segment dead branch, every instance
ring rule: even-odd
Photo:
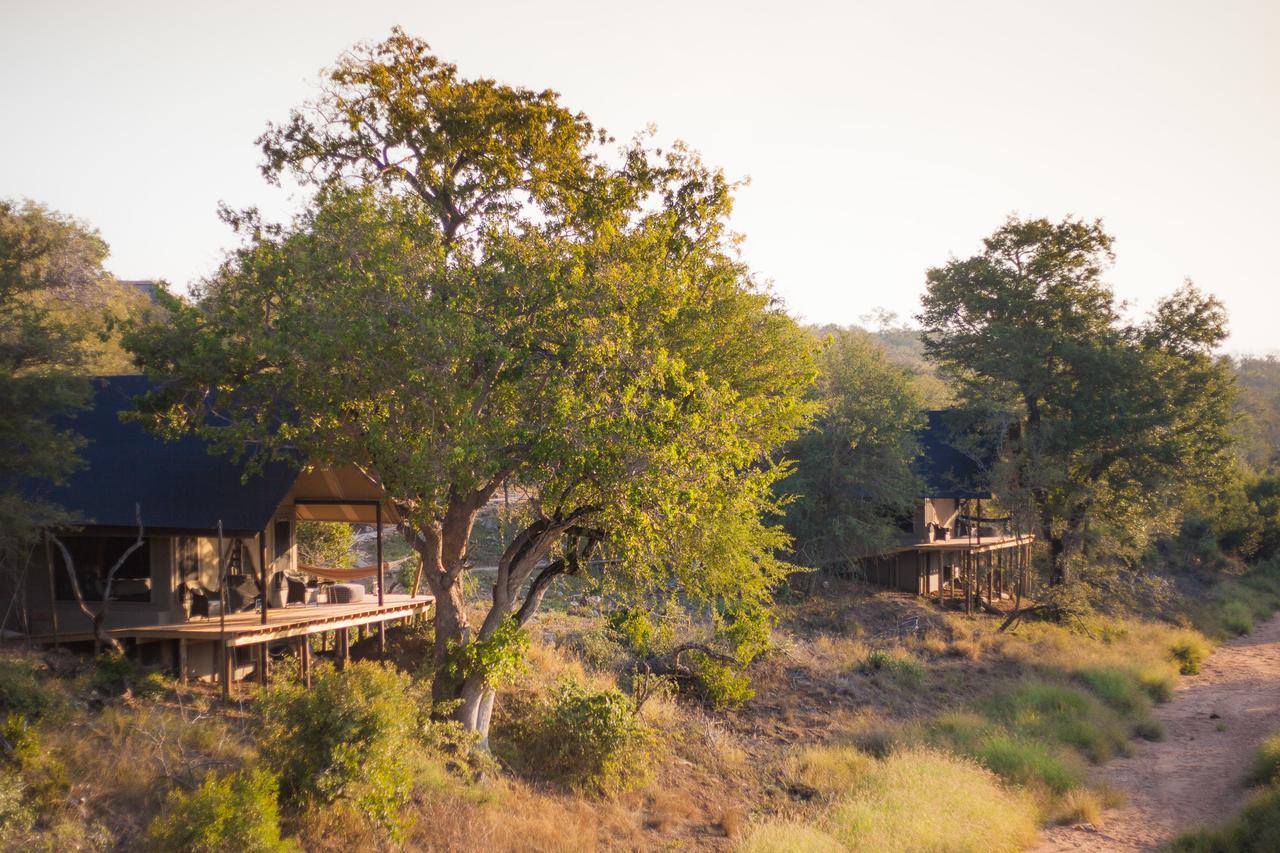
[[[79,609],[90,621],[94,638],[95,646],[109,646],[116,654],[123,653],[123,648],[117,640],[106,634],[103,628],[110,605],[112,588],[118,572],[133,553],[145,544],[144,529],[141,516],[140,505],[135,504],[135,517],[138,528],[137,539],[118,559],[108,572],[99,610],[95,613],[87,604],[77,578],[73,559],[66,545],[55,535],[51,534],[50,538],[62,554],[71,589]]]

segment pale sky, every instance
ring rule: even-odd
[[[0,0],[0,197],[30,197],[96,225],[113,248],[108,267],[121,278],[163,278],[180,287],[209,273],[232,240],[215,215],[219,201],[285,216],[297,200],[261,180],[254,138],[312,94],[319,70],[357,40],[382,38],[398,23],[469,74],[562,93],[564,103],[624,139],[652,122],[664,139],[682,138],[733,177],[751,177],[735,208],[734,227],[747,235],[745,256],[801,319],[852,324],[878,306],[908,317],[917,312],[926,268],[975,251],[1008,214],[1101,217],[1118,240],[1110,282],[1139,314],[1188,277],[1226,301],[1231,319],[1230,352],[1280,352],[1280,272],[1280,0],[1193,2],[1049,2],[743,2],[330,2],[77,2]]]

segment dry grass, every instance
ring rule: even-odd
[[[967,760],[931,749],[907,748],[869,766],[866,771],[848,774],[854,780],[849,790],[807,827],[792,821],[765,822],[758,826],[743,847],[752,851],[789,850],[831,850],[874,851],[889,850],[1016,851],[1035,841],[1038,813],[1032,797],[1003,787],[990,772]],[[831,768],[852,755],[834,750],[823,761],[825,775],[838,776]]]
[[[857,788],[876,767],[876,761],[863,751],[851,745],[805,747],[787,756],[784,762],[783,778],[793,787],[812,789],[828,799],[833,799],[844,795]]]

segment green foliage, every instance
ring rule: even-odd
[[[23,811],[35,818],[62,804],[71,788],[66,767],[52,752],[45,748],[37,729],[17,714],[10,713],[4,721],[3,734],[6,751],[0,761],[0,773],[10,773],[15,776],[23,791]]]
[[[1197,674],[1200,670],[1201,664],[1208,653],[1208,649],[1203,641],[1196,637],[1189,636],[1178,640],[1170,648],[1170,655],[1177,664],[1181,675],[1190,675]]]
[[[904,653],[897,653],[883,649],[874,649],[868,653],[859,666],[859,670],[867,674],[882,674],[895,683],[908,688],[916,688],[922,684],[926,673],[924,666],[919,661]]]
[[[919,451],[913,430],[921,424],[923,405],[910,371],[890,364],[883,349],[861,330],[830,329],[830,338],[817,357],[819,375],[811,395],[823,408],[812,429],[790,444],[786,452],[797,461],[794,471],[779,487],[799,495],[788,507],[785,526],[794,539],[795,559],[803,565],[819,567],[842,565],[880,550],[895,539],[897,516],[908,512],[923,488],[910,467]]]
[[[4,841],[9,835],[26,831],[33,824],[34,817],[26,799],[27,787],[20,773],[10,767],[2,767],[0,771],[0,842]]]
[[[278,784],[270,774],[259,769],[221,776],[212,774],[194,791],[187,793],[177,788],[170,791],[165,811],[152,822],[147,834],[148,848],[166,853],[281,853],[295,848],[281,839],[277,800]]]
[[[774,520],[783,502],[772,489],[789,468],[775,462],[776,449],[800,432],[814,408],[802,395],[813,376],[810,340],[741,261],[729,223],[734,186],[682,145],[658,151],[641,138],[614,153],[586,117],[563,108],[555,94],[466,77],[398,28],[385,40],[346,51],[328,74],[318,102],[304,106],[260,138],[269,178],[289,173],[316,191],[310,203],[289,226],[267,224],[254,212],[225,214],[245,240],[191,303],[163,296],[170,322],[129,336],[140,363],[166,381],[141,417],[168,433],[201,432],[220,448],[255,448],[255,461],[287,455],[361,467],[401,506],[408,535],[441,535],[440,558],[423,569],[440,613],[459,608],[471,522],[506,483],[521,488],[530,509],[508,541],[522,545],[499,562],[491,614],[480,637],[514,613],[536,611],[546,586],[529,583],[534,575],[600,571],[602,593],[671,594],[700,605],[739,599],[763,604],[790,569],[776,557],[789,540]],[[205,419],[210,387],[235,391],[219,397],[219,422]],[[465,642],[460,619],[458,630],[437,636],[437,665],[448,644]],[[440,682],[443,693],[461,695],[461,684]]]
[[[570,645],[587,666],[597,671],[610,671],[618,668],[628,656],[627,650],[619,641],[615,633],[600,626],[596,626],[570,637]]]
[[[648,610],[640,607],[622,607],[611,613],[608,620],[609,626],[629,649],[638,655],[650,655],[658,653],[656,642],[660,632],[655,627]]]
[[[325,522],[299,521],[296,530],[297,558],[299,563],[316,566],[329,567],[347,567],[353,564],[351,552],[355,544],[355,533],[351,524]]]
[[[1254,796],[1248,803],[1238,817],[1216,828],[1200,829],[1181,835],[1169,848],[1177,853],[1255,853],[1280,849],[1280,788],[1271,787]]]
[[[349,800],[395,836],[405,828],[400,813],[411,786],[410,764],[422,703],[408,677],[370,661],[361,661],[339,671],[330,667],[318,667],[310,690],[297,685],[275,685],[264,693],[261,701],[263,720],[261,747],[263,764],[278,776],[284,801],[296,807],[321,807],[341,799]]]
[[[1268,737],[1259,748],[1255,755],[1249,771],[1248,780],[1250,785],[1266,785],[1280,783],[1280,733],[1275,733]]]
[[[451,677],[460,681],[474,674],[479,674],[490,687],[504,686],[526,670],[530,639],[515,619],[505,619],[488,638],[465,644],[456,644],[451,646],[447,667]]]
[[[30,659],[14,655],[0,655],[0,713],[19,715],[30,720],[38,720],[63,705],[63,698],[54,686],[39,678]]]
[[[101,268],[107,248],[98,235],[79,222],[34,203],[0,200],[0,410],[5,414],[0,423],[0,543],[0,568],[15,578],[35,541],[37,527],[70,521],[58,506],[17,490],[24,477],[60,482],[79,465],[77,452],[83,441],[73,431],[53,427],[52,419],[83,406],[91,388],[81,375],[87,355],[82,346],[87,333],[59,311],[59,305],[73,305],[90,298],[107,276]]]
[[[962,399],[988,441],[1002,444],[1004,462],[995,473],[1001,501],[1015,510],[1035,514],[1041,539],[1048,547],[1052,582],[1068,581],[1073,560],[1085,551],[1130,556],[1142,553],[1154,533],[1176,521],[1177,502],[1188,492],[1221,481],[1232,446],[1232,378],[1229,364],[1213,353],[1226,336],[1223,305],[1188,284],[1158,304],[1146,323],[1125,324],[1103,273],[1112,261],[1112,238],[1098,222],[1011,219],[984,241],[982,253],[929,271],[922,320],[927,355],[960,384]]]
[[[141,675],[137,664],[122,653],[106,652],[93,659],[89,672],[88,682],[91,689],[110,695],[118,695],[130,687]]]
[[[501,757],[520,773],[570,789],[599,794],[613,794],[633,787],[648,777],[656,735],[638,716],[633,700],[616,689],[596,690],[571,679],[558,684],[549,694],[517,701],[498,726],[495,747]]]
[[[699,651],[695,650],[687,653],[688,667],[693,676],[698,694],[708,705],[717,710],[735,710],[755,696],[755,691],[752,686],[750,676],[740,668],[711,658]]]
[[[1253,623],[1253,615],[1246,603],[1236,600],[1226,601],[1221,610],[1221,620],[1224,627],[1231,633],[1237,636],[1247,635],[1252,631]]]

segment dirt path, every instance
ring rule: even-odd
[[[1275,616],[1247,636],[1222,645],[1204,665],[1198,675],[1182,678],[1172,701],[1156,709],[1156,715],[1165,726],[1166,739],[1158,743],[1139,743],[1131,757],[1116,760],[1096,770],[1094,779],[1125,791],[1128,804],[1107,814],[1102,827],[1061,827],[1046,831],[1036,853],[1085,850],[1127,851],[1156,849],[1192,826],[1220,821],[1234,815],[1248,796],[1243,779],[1253,754],[1263,737],[1280,728],[1280,616]]]

